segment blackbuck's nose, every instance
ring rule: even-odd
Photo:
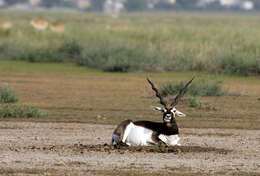
[[[166,117],[169,118],[171,117],[171,114],[166,114]]]

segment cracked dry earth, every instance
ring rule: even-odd
[[[157,146],[147,147],[126,147],[124,146],[115,148],[108,145],[114,128],[114,126],[108,125],[81,124],[75,123],[43,123],[21,122],[0,122],[0,175],[109,175],[112,171],[114,176],[117,171],[123,171],[126,173],[135,172],[139,173],[143,172],[148,173],[200,173],[200,175],[234,175],[242,173],[245,175],[260,175],[260,130],[208,129],[180,129],[180,134],[182,146],[166,148]]]

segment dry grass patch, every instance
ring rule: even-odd
[[[161,121],[161,114],[152,110],[150,105],[158,105],[158,101],[153,92],[146,81],[147,73],[118,74],[95,72],[88,70],[83,70],[77,71],[76,66],[65,64],[50,64],[49,69],[45,63],[44,68],[48,68],[48,74],[39,68],[41,64],[30,64],[24,63],[20,66],[20,62],[11,62],[12,68],[11,70],[0,71],[0,81],[8,83],[19,95],[20,103],[35,107],[48,112],[49,117],[36,119],[4,119],[4,120],[48,122],[73,122],[86,123],[109,124],[117,124],[125,119],[142,120]],[[259,129],[260,104],[258,99],[259,97],[260,84],[257,77],[239,77],[219,76],[223,81],[223,86],[234,93],[247,92],[247,96],[204,97],[200,99],[205,106],[199,109],[188,107],[181,102],[177,108],[188,116],[184,118],[177,118],[180,127],[199,128],[226,128],[249,129]],[[194,74],[198,77],[205,77],[209,75],[201,73],[179,73],[171,72],[169,73],[153,73],[149,75],[154,82],[159,85],[169,81],[189,80]],[[10,66],[10,62],[1,62],[0,68],[6,65]],[[28,72],[20,67],[24,67],[30,68]]]

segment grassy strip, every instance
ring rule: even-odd
[[[78,64],[110,72],[162,71],[204,71],[212,73],[219,73],[245,75],[260,75],[260,52],[259,48],[260,44],[259,32],[258,15],[237,15],[204,14],[176,13],[166,14],[129,14],[121,16],[116,20],[107,15],[89,14],[72,14],[38,13],[29,12],[27,13],[15,12],[16,16],[4,11],[0,15],[14,23],[14,27],[8,31],[0,29],[0,58],[22,60],[33,62],[74,62]],[[45,18],[51,22],[56,21],[60,21],[66,23],[66,29],[64,33],[55,33],[50,30],[42,31],[38,31],[28,24],[32,15],[36,18]]]

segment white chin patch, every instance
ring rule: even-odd
[[[172,120],[168,118],[164,118],[165,123],[166,122],[170,122]]]

